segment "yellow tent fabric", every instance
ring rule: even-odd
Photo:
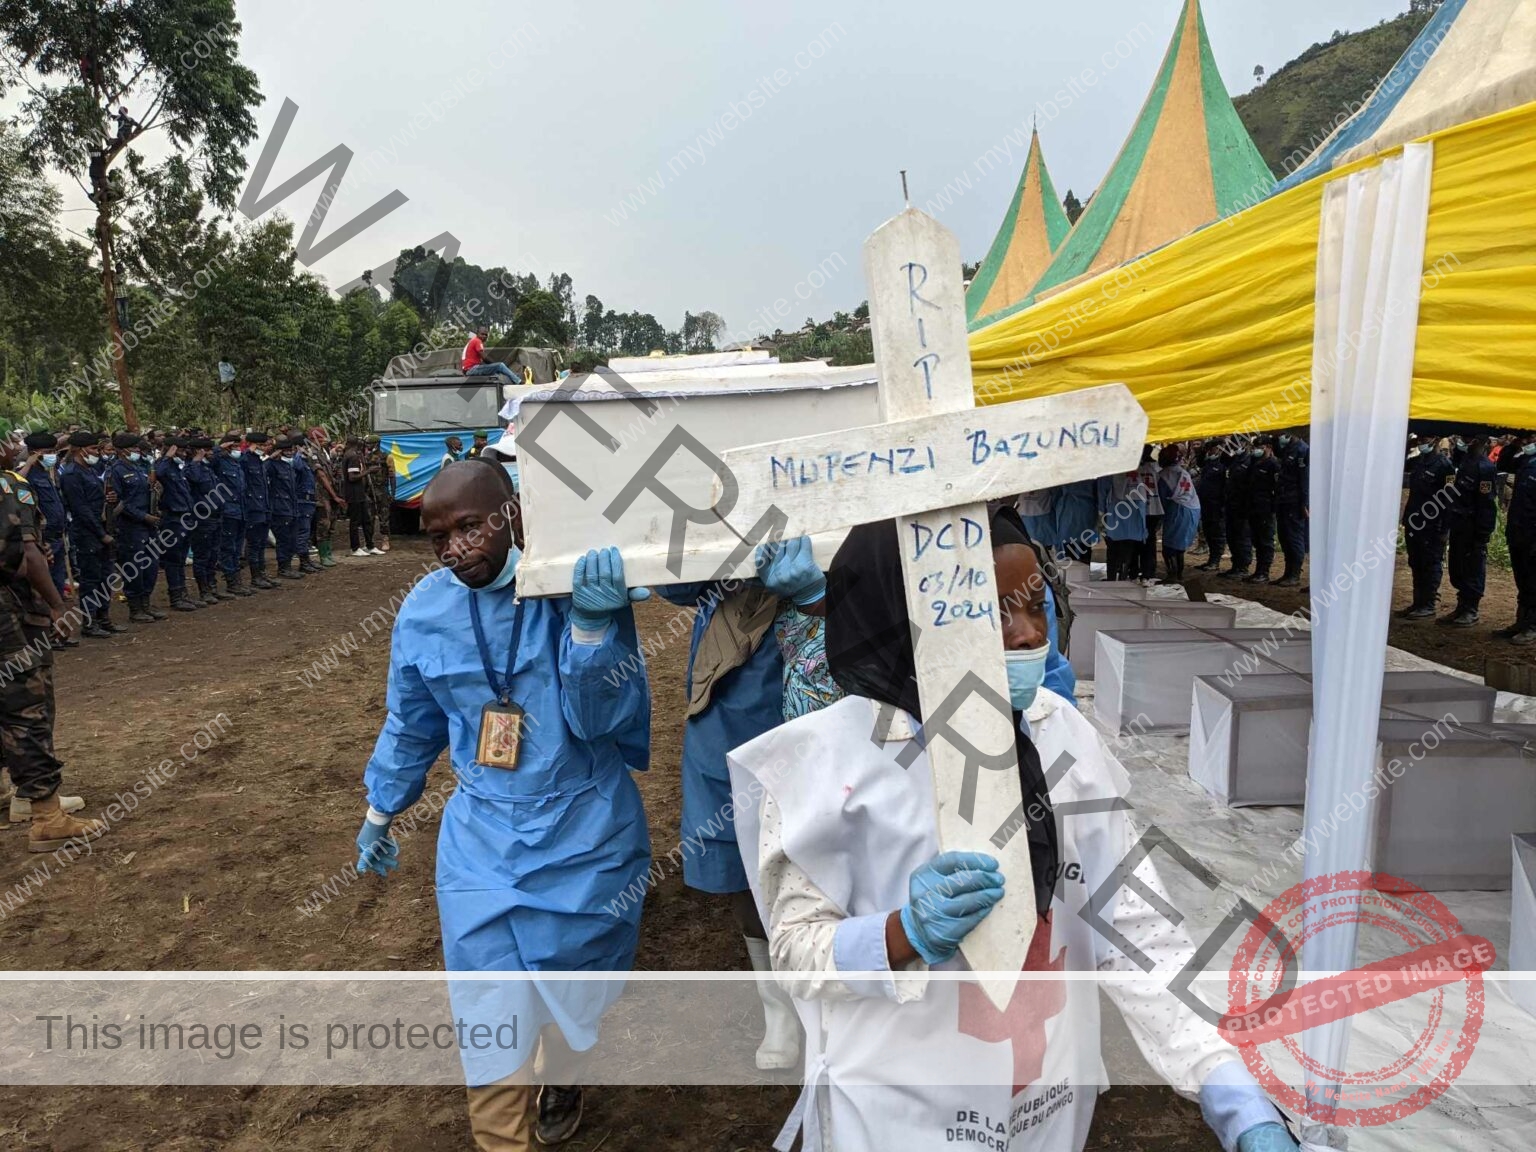
[[[1128,384],[1150,415],[1150,439],[1168,441],[1303,425],[1309,423],[1317,241],[1323,183],[1380,160],[1376,157],[1336,170],[972,333],[971,350],[979,402],[998,403],[1119,381]],[[1412,408],[1414,418],[1472,421],[1536,428],[1536,169],[1530,142],[1536,139],[1536,102],[1428,136],[1435,153]]]

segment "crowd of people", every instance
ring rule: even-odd
[[[300,581],[334,566],[332,526],[342,515],[349,519],[353,556],[381,556],[389,547],[389,521],[395,483],[391,460],[376,438],[342,437],[284,426],[275,435],[255,429],[232,430],[215,437],[203,429],[105,433],[74,427],[0,437],[0,520],[7,532],[0,558],[0,577],[11,594],[0,599],[0,736],[10,779],[9,818],[29,826],[29,851],[42,853],[94,840],[108,831],[103,821],[76,816],[86,801],[60,792],[63,771],[54,750],[53,652],[88,639],[104,640],[170,618],[154,601],[163,574],[168,611],[189,613]],[[125,603],[127,624],[113,617],[117,601]]]
[[[278,580],[297,581],[335,565],[332,540],[334,521],[348,517],[354,556],[378,555],[387,550],[395,471],[377,438],[332,437],[318,427],[305,432],[285,425],[275,434],[253,429],[227,431],[217,437],[201,429],[104,433],[74,427],[60,433],[40,431],[4,442],[10,478],[36,510],[51,580],[60,598],[76,603],[59,630],[61,644],[78,644],[78,636],[104,640],[129,629],[112,616],[118,598],[124,600],[130,624],[153,624],[168,618],[153,600],[163,574],[169,611],[190,612],[281,587]]]
[[[1074,560],[1085,561],[1102,538],[1109,579],[1157,583],[1159,542],[1166,581],[1185,580],[1185,553],[1203,545],[1207,558],[1197,571],[1244,584],[1301,588],[1309,548],[1310,446],[1295,432],[1249,438],[1228,437],[1146,449],[1138,472],[1070,484],[1020,497],[1018,506],[1033,539]],[[1396,615],[1409,620],[1437,619],[1442,626],[1471,629],[1480,623],[1489,548],[1503,509],[1505,538],[1519,598],[1515,620],[1493,635],[1520,646],[1536,644],[1536,493],[1536,434],[1517,432],[1496,436],[1433,438],[1410,437],[1403,481],[1407,496],[1401,521],[1413,588],[1411,599]],[[1448,574],[1455,605],[1441,615],[1437,610],[1443,581]],[[1277,577],[1272,576],[1277,545],[1284,564]]]

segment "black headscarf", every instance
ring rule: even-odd
[[[841,546],[828,573],[826,644],[830,670],[837,683],[845,692],[899,707],[921,722],[913,643],[913,625],[907,609],[897,525],[893,520],[855,527]],[[1039,755],[1018,712],[1013,719],[1037,909],[1043,915],[1049,911],[1059,860],[1059,844],[1049,792]],[[1027,535],[1007,516],[993,515],[991,525],[994,549],[1013,544],[1028,545]]]

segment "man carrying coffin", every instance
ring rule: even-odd
[[[446,747],[458,784],[442,812],[435,885],[448,971],[546,972],[626,970],[633,966],[641,904],[618,899],[648,872],[651,851],[641,800],[628,769],[649,766],[650,695],[630,604],[618,549],[589,553],[577,561],[570,598],[517,599],[516,581],[522,529],[519,503],[508,474],[491,460],[452,463],[430,482],[421,500],[422,526],[444,568],[421,580],[406,600],[393,628],[386,720],[365,773],[369,808],[358,839],[358,869],[385,877],[398,866],[399,844],[389,836],[391,822],[421,798],[429,768]],[[577,1054],[596,1043],[598,1020],[617,990],[607,984],[553,980],[546,982],[464,982],[450,989],[456,1016],[478,1008],[480,1019],[517,1019],[523,1047],[465,1057],[471,1125],[480,1148],[497,1151],[531,1148],[535,1129],[544,1145],[570,1139],[581,1119],[582,1094],[576,1083]],[[534,1037],[542,1048],[546,1085],[536,1097],[531,1081]]]

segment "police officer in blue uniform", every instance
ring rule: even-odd
[[[1255,557],[1254,571],[1243,582],[1254,584],[1268,584],[1275,551],[1275,513],[1280,481],[1280,465],[1273,455],[1273,442],[1268,436],[1255,439],[1249,451],[1248,490],[1249,515],[1248,520]]]
[[[1205,572],[1219,572],[1226,543],[1226,514],[1227,458],[1219,441],[1210,441],[1203,447],[1196,484],[1196,489],[1201,508],[1202,528],[1209,554],[1207,562],[1198,569]]]
[[[1279,474],[1275,505],[1277,527],[1280,545],[1284,560],[1284,572],[1276,584],[1282,587],[1299,586],[1309,543],[1309,467],[1310,449],[1307,442],[1289,433],[1282,433],[1276,439],[1276,455],[1279,465]]]
[[[280,586],[265,574],[265,553],[269,528],[269,484],[263,456],[271,444],[271,437],[263,432],[252,432],[246,436],[246,447],[240,459],[245,482],[244,497],[244,517],[246,537],[246,560],[250,575],[249,584],[252,589],[270,590]]]
[[[117,495],[119,539],[117,566],[122,571],[129,608],[129,620],[133,623],[154,623],[168,618],[150,605],[157,578],[160,552],[157,537],[161,519],[155,511],[150,474],[143,461],[142,438],[136,433],[120,432],[111,439],[117,454],[108,469],[107,482]]]
[[[17,470],[29,484],[36,499],[36,507],[43,520],[41,538],[48,555],[50,577],[59,595],[63,596],[68,581],[66,532],[68,525],[67,511],[57,483],[55,469],[58,464],[57,448],[60,438],[51,432],[37,431],[25,437],[27,456]]]
[[[218,591],[216,579],[218,569],[223,493],[209,459],[214,446],[211,439],[199,435],[187,440],[184,451],[189,455],[184,472],[192,495],[193,506],[188,529],[192,555],[193,574],[198,590],[197,598],[204,606],[212,606],[220,601],[234,599],[233,595]]]
[[[222,495],[218,524],[219,546],[219,566],[223,573],[227,593],[235,597],[248,597],[255,594],[242,577],[246,541],[245,520],[245,477],[242,462],[242,441],[239,434],[231,432],[224,435],[212,458],[212,468]]]
[[[271,529],[275,542],[277,576],[291,580],[302,579],[303,575],[289,567],[293,554],[293,523],[297,508],[296,480],[292,462],[294,447],[289,439],[284,437],[274,441],[274,450],[265,462],[268,485],[268,500]]]
[[[1487,547],[1497,520],[1497,468],[1487,456],[1487,438],[1478,438],[1468,443],[1455,477],[1456,499],[1449,506],[1450,524],[1448,558],[1449,576],[1458,598],[1456,609],[1438,621],[1440,625],[1463,628],[1474,627],[1479,621],[1479,605],[1485,589]]]
[[[1253,561],[1253,550],[1250,525],[1251,456],[1241,444],[1233,444],[1226,449],[1227,479],[1225,492],[1227,540],[1231,555],[1232,567],[1221,575],[1226,579],[1239,579],[1248,577]]]
[[[1406,462],[1404,485],[1408,495],[1402,518],[1408,564],[1412,573],[1413,597],[1410,606],[1396,613],[1401,619],[1427,619],[1435,615],[1439,587],[1442,578],[1449,519],[1448,506],[1456,497],[1456,469],[1447,455],[1430,439],[1417,444]]]
[[[73,460],[61,477],[61,491],[69,514],[78,566],[77,577],[77,597],[84,624],[81,635],[95,639],[108,639],[127,628],[110,619],[112,594],[107,582],[108,559],[116,541],[106,522],[105,467],[95,432],[81,430],[70,435],[69,443]]]
[[[317,506],[317,481],[315,473],[306,457],[305,446],[302,436],[290,437],[291,450],[288,454],[295,478],[296,510],[293,527],[293,550],[298,559],[298,570],[305,574],[316,574],[323,571],[322,567],[311,560],[310,553],[312,533]]]
[[[192,528],[193,499],[189,482],[184,474],[185,462],[181,455],[186,442],[179,438],[170,438],[165,442],[162,456],[153,464],[154,475],[160,487],[159,511],[164,532],[170,535],[162,560],[170,606],[175,611],[190,612],[205,607],[201,600],[194,600],[188,595],[186,585],[186,568]]]
[[[1506,536],[1518,597],[1515,623],[1494,633],[1520,646],[1536,645],[1536,433],[1527,433],[1523,444],[1510,443],[1501,456],[1500,467],[1512,471],[1513,479],[1511,498],[1507,511]]]

